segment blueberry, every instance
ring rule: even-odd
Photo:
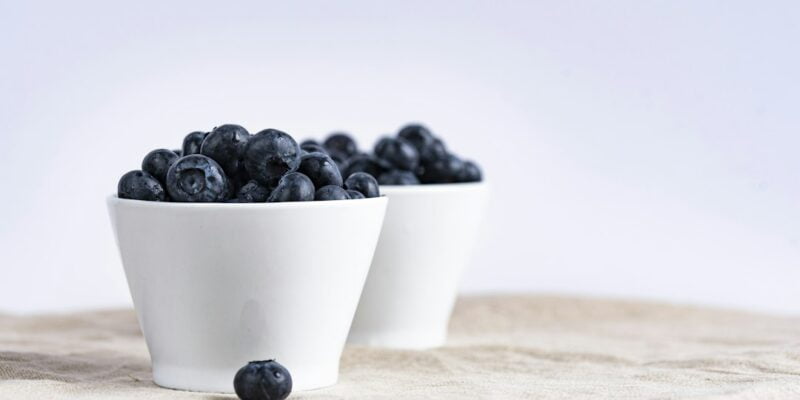
[[[174,153],[180,157],[183,156],[183,151],[180,149],[175,149],[171,151],[175,152]]]
[[[425,163],[430,163],[435,161],[446,158],[448,154],[443,142],[440,139],[436,138],[426,147],[420,151],[420,162],[424,164]]]
[[[459,172],[462,170],[464,164],[459,158],[449,153],[445,158],[426,163],[424,163],[420,169],[419,180],[423,183],[451,183],[457,181]]]
[[[303,140],[300,144],[301,148],[305,145],[310,145],[321,146],[321,145],[317,140],[311,139],[305,139],[307,140]]]
[[[328,153],[328,154],[335,163],[341,172],[345,165],[346,165],[347,159],[341,155],[334,153]]]
[[[374,157],[366,154],[358,154],[348,159],[342,166],[341,171],[343,172],[342,176],[349,176],[356,172],[365,172],[373,176],[379,176],[389,169],[387,165]]]
[[[201,146],[208,133],[206,132],[195,131],[188,134],[184,139],[182,147],[182,155],[187,155],[196,154],[200,153]]]
[[[289,135],[281,131],[273,129],[266,129],[252,136],[246,146],[244,160],[246,169],[251,177],[263,185],[270,187],[274,186],[287,172],[295,171],[300,164],[301,150],[295,140]]]
[[[465,161],[461,169],[456,176],[456,180],[459,182],[480,182],[482,179],[482,174],[480,169],[474,162],[470,161]]]
[[[327,149],[329,153],[336,153],[346,159],[356,154],[358,151],[356,143],[352,137],[346,133],[339,132],[331,134],[324,142],[323,146]]]
[[[166,201],[166,194],[163,187],[155,177],[148,173],[140,170],[134,170],[123,175],[119,181],[118,186],[118,198],[151,201]]]
[[[333,200],[346,200],[350,199],[350,197],[346,190],[339,186],[331,185],[327,185],[317,190],[315,194],[314,200],[320,201]]]
[[[322,146],[318,144],[314,143],[305,143],[309,141],[307,141],[300,145],[301,149],[307,153],[313,153],[315,152],[324,154],[328,154],[327,150]]]
[[[292,390],[292,379],[290,373],[285,367],[273,360],[267,360],[265,361],[252,361],[240,369],[236,374],[233,382],[235,391],[238,397],[242,400],[282,400],[287,398]]]
[[[374,152],[375,156],[380,159],[385,161],[394,168],[404,170],[411,171],[417,168],[419,161],[419,154],[415,147],[409,142],[401,138],[385,138],[376,145]]]
[[[410,124],[403,127],[398,133],[398,137],[405,139],[409,142],[421,153],[433,142],[434,138],[430,131],[422,125],[418,124]]]
[[[324,186],[331,185],[342,186],[343,180],[338,167],[332,159],[328,155],[320,153],[310,153],[301,157],[301,162],[298,171],[304,174],[310,178],[316,188],[320,188]]]
[[[232,124],[226,124],[214,128],[205,138],[201,147],[200,153],[214,159],[217,163],[221,165],[227,176],[232,177],[238,173],[244,154],[244,150],[250,136],[249,132],[244,128],[238,125]]]
[[[238,191],[237,198],[243,203],[262,202],[266,202],[270,194],[270,189],[261,185],[257,181],[251,180],[246,184],[241,187]]]
[[[164,149],[158,149],[152,151],[145,156],[142,163],[142,170],[152,175],[163,185],[165,182],[167,171],[171,166],[179,157],[173,151]]]
[[[237,191],[251,180],[251,178],[245,167],[244,163],[240,161],[239,168],[231,175],[226,173],[229,179],[232,183],[235,191]]]
[[[227,178],[221,166],[211,158],[200,154],[192,154],[178,159],[168,171],[166,180],[167,190],[174,201],[183,202],[209,202],[222,201],[226,199],[230,188]]]
[[[364,199],[365,197],[361,192],[354,190],[346,190],[351,199]]]
[[[378,181],[381,185],[415,185],[420,183],[416,176],[412,172],[408,171],[400,170],[392,170],[381,175]]]
[[[270,195],[266,201],[271,202],[314,201],[315,189],[313,183],[306,175],[298,172],[290,172],[281,178],[277,186]]]
[[[377,154],[385,152],[388,147],[393,140],[393,139],[387,136],[384,136],[379,139],[376,143],[373,149],[373,153]]]
[[[226,201],[232,198],[236,197],[237,189],[231,179],[225,175],[225,184],[223,192],[221,196],[216,201]],[[224,169],[223,172],[224,174]]]
[[[364,172],[357,172],[350,175],[345,182],[345,187],[346,189],[360,192],[364,197],[371,198],[380,196],[378,181],[371,175]]]

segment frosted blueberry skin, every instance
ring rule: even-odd
[[[365,197],[361,192],[354,190],[346,190],[351,199],[364,199]]]
[[[221,166],[211,158],[200,154],[192,154],[178,159],[168,171],[166,180],[167,190],[172,200],[178,202],[212,202],[223,201],[230,197],[232,188]]]
[[[465,164],[456,156],[449,153],[445,158],[436,160],[432,162],[424,163],[419,170],[418,174],[419,180],[423,183],[451,183],[458,182],[458,176]]]
[[[214,159],[217,163],[221,165],[227,176],[232,177],[238,174],[241,168],[240,165],[244,156],[244,151],[250,136],[249,132],[241,126],[233,124],[224,124],[213,129],[204,139],[201,146],[200,153]]]
[[[420,163],[428,163],[433,162],[437,160],[443,159],[447,157],[448,153],[444,144],[440,139],[436,138],[427,146],[420,151]]]
[[[167,201],[166,193],[163,187],[157,179],[149,173],[139,170],[135,170],[127,173],[122,176],[118,183],[118,198],[151,201]]]
[[[474,162],[470,161],[465,161],[461,169],[456,176],[456,180],[459,182],[480,182],[482,179],[482,174],[480,168]]]
[[[349,176],[357,172],[365,172],[375,177],[379,176],[390,169],[385,163],[370,155],[366,154],[357,154],[346,161],[342,166],[341,171],[343,176]]]
[[[283,175],[296,170],[300,164],[301,150],[296,141],[287,133],[273,129],[266,129],[252,136],[245,147],[244,160],[245,167],[251,178],[268,187],[272,187],[276,185]]]
[[[348,200],[351,198],[345,189],[339,186],[332,185],[328,185],[321,188],[316,191],[314,200],[318,201],[339,200]]]
[[[183,156],[183,152],[182,149],[173,149],[175,150],[171,150],[179,157]]]
[[[403,127],[398,133],[398,137],[406,140],[416,148],[419,153],[421,153],[433,143],[434,137],[430,130],[424,126],[419,124],[410,124]]]
[[[362,194],[366,198],[380,197],[379,185],[377,180],[370,174],[363,172],[357,172],[350,175],[344,183],[344,187],[349,191],[356,191]]]
[[[240,203],[266,202],[270,194],[270,189],[263,186],[253,180],[251,180],[240,188],[236,197]]]
[[[142,162],[142,171],[146,172],[155,177],[163,186],[166,181],[166,175],[171,165],[180,157],[171,150],[163,149],[157,149],[148,153],[144,158]]]
[[[383,174],[379,177],[378,181],[380,185],[418,185],[420,182],[414,173],[409,171],[399,170],[392,170]]]
[[[289,396],[292,390],[292,379],[288,370],[280,364],[273,360],[268,360],[264,361],[251,361],[237,372],[234,378],[234,388],[237,395],[241,400],[284,400]]]
[[[208,134],[208,132],[195,131],[188,134],[185,136],[182,146],[182,154],[183,156],[200,153],[201,147],[203,142],[205,138]]]
[[[290,172],[281,178],[277,186],[268,197],[267,201],[272,202],[314,201],[315,188],[311,180],[304,174],[297,172]]]
[[[375,146],[374,153],[377,158],[384,161],[393,168],[409,171],[416,169],[419,163],[419,154],[417,150],[411,143],[404,139],[400,138],[384,138]]]
[[[323,143],[323,145],[331,155],[335,154],[344,160],[356,154],[358,151],[357,145],[355,141],[349,134],[341,132],[336,132],[328,136]]]
[[[303,150],[304,154],[315,153],[317,153],[328,154],[327,150],[321,145],[320,145],[316,143],[308,143],[308,141],[304,141],[300,146],[301,150]]]
[[[327,154],[317,153],[310,153],[301,157],[301,162],[298,171],[309,177],[313,183],[315,188],[320,188],[324,186],[331,185],[342,186],[343,180],[338,167],[332,159]]]

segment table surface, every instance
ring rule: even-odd
[[[340,383],[330,388],[293,394],[296,399],[493,398],[579,399],[584,398],[638,399],[647,398],[752,399],[800,399],[800,318],[782,317],[732,311],[634,301],[535,296],[466,297],[459,300],[450,327],[450,336],[446,347],[424,351],[391,350],[350,347],[343,353]],[[234,396],[184,392],[160,388],[152,383],[147,352],[132,309],[49,316],[0,316],[0,399],[228,399]]]

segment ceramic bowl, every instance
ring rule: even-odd
[[[291,371],[295,390],[315,389],[336,383],[340,358],[379,235],[387,202],[386,198],[339,201],[246,204],[168,203],[120,199],[113,195],[108,201],[111,219],[132,297],[151,357],[154,382],[161,386],[183,390],[231,393],[236,371],[250,360],[275,359]]]
[[[486,183],[466,183],[460,184],[401,186],[381,186],[381,193],[390,199],[381,235],[348,340],[352,344],[384,347],[418,349],[441,346],[445,342],[448,323],[456,296],[461,273],[470,260],[470,256],[479,233],[485,209],[488,191]]]

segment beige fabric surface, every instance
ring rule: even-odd
[[[448,345],[437,350],[411,351],[348,348],[343,356],[340,383],[332,388],[293,394],[295,399],[396,399],[433,398],[442,399],[491,398],[579,399],[583,398],[636,399],[650,398],[737,399],[800,399],[800,318],[777,317],[740,312],[627,301],[549,297],[507,296],[461,298],[452,319]],[[0,399],[227,399],[231,396],[183,392],[159,388],[151,382],[148,354],[132,310],[120,310],[57,316],[18,317],[0,316]]]

